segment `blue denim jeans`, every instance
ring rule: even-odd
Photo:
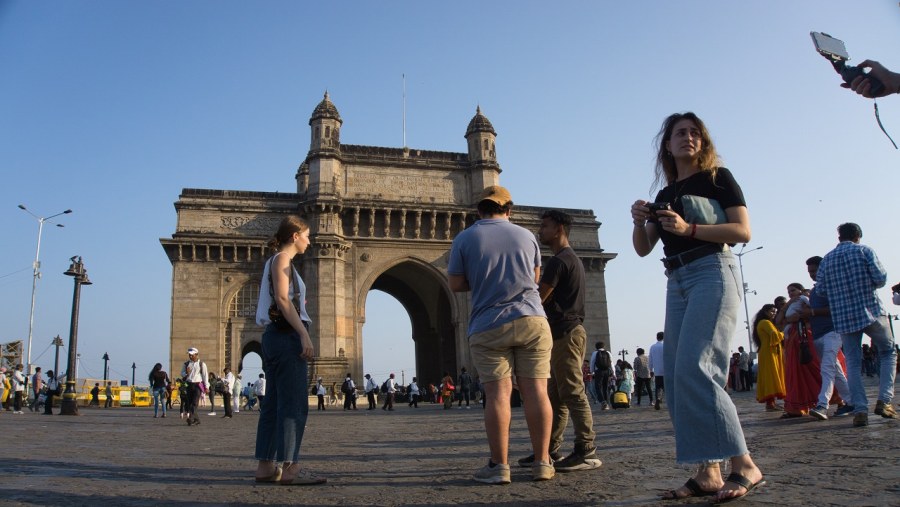
[[[166,408],[165,387],[160,388],[156,388],[152,389],[152,393],[154,402],[154,417],[157,417],[158,415],[159,406],[162,405],[162,414],[165,415],[166,413]]]
[[[675,432],[677,462],[691,464],[724,459],[747,454],[747,448],[735,406],[724,388],[728,372],[730,343],[735,330],[741,295],[739,275],[733,255],[728,251],[703,257],[674,270],[667,271],[668,281],[667,287],[664,352],[666,401]]]
[[[308,416],[308,362],[300,356],[302,350],[299,336],[293,329],[281,330],[269,323],[262,337],[262,353],[263,369],[267,380],[265,402],[260,404],[260,412],[258,424],[255,456],[257,460],[285,462],[293,463],[299,461],[299,452]]]
[[[894,339],[885,316],[881,316],[866,327],[856,332],[842,334],[843,349],[847,364],[847,371],[848,382],[855,413],[868,413],[868,401],[862,381],[862,353],[861,344],[863,333],[870,337],[874,346],[878,348],[878,356],[882,373],[879,377],[879,386],[878,399],[890,404],[893,398],[897,356],[894,346]]]

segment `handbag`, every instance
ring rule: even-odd
[[[269,321],[280,330],[288,330],[292,329],[292,325],[290,323],[284,316],[273,299],[275,299],[274,294],[272,276],[270,270],[269,275],[269,294],[273,302],[271,304],[268,310]],[[294,298],[291,299],[299,317],[300,313],[299,307],[296,304]],[[294,269],[292,265],[292,270]]]

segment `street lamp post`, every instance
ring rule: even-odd
[[[66,376],[66,387],[62,401],[60,415],[78,415],[77,400],[75,388],[77,378],[71,374],[76,371],[78,317],[79,313],[80,295],[81,286],[93,284],[88,277],[80,256],[71,257],[72,262],[69,269],[63,274],[74,277],[74,289],[68,353],[68,364]]]
[[[40,265],[39,256],[43,225],[51,219],[64,214],[72,213],[71,208],[47,217],[39,217],[26,208],[21,204],[17,207],[38,220],[39,226],[37,244],[35,258],[33,265],[33,284],[32,289],[28,336],[26,358],[27,370],[29,377],[31,374],[31,349],[33,333],[34,314],[36,295],[36,287],[37,281],[40,277]],[[61,224],[56,224],[57,227],[65,227]]]
[[[742,263],[742,257],[747,254],[763,248],[763,246],[760,246],[747,251],[743,251],[746,247],[746,243],[744,243],[740,252],[733,254],[739,259],[739,263],[742,285],[743,283],[743,295],[745,310],[746,326],[748,337],[748,347],[749,345],[748,353],[753,354],[753,344],[751,328],[751,324],[749,320],[749,314],[747,298],[747,294],[750,293],[749,287],[744,278]]]
[[[630,353],[626,350],[628,349],[622,349],[619,353],[622,357],[623,362],[626,361],[626,356]]]
[[[136,363],[133,362],[132,367],[133,372],[132,377],[132,381],[131,385],[134,386],[135,384],[135,379]]]
[[[104,355],[102,358],[104,361],[104,384],[108,379],[108,362],[110,358],[109,359],[108,353],[104,353]]]
[[[54,368],[54,372],[57,378],[58,378],[60,374],[59,369],[59,347],[63,345],[63,341],[58,334],[53,340],[51,344],[55,346],[55,355]]]

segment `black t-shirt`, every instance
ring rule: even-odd
[[[559,338],[564,334],[583,322],[585,316],[584,305],[584,297],[585,277],[583,265],[571,247],[566,247],[549,260],[541,278],[541,282],[555,288],[548,299],[543,305],[551,328],[554,340]]]
[[[724,215],[724,210],[731,207],[746,205],[742,191],[729,170],[725,168],[718,168],[714,182],[709,178],[709,172],[703,171],[694,174],[683,180],[675,182],[665,187],[657,194],[655,202],[669,202],[674,211],[690,224],[695,223],[705,225],[728,222]],[[663,230],[657,224],[657,230],[664,246],[664,252],[667,257],[679,254],[689,250],[709,244],[708,242],[686,236],[678,236]]]

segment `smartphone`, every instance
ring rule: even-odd
[[[850,58],[846,48],[844,42],[829,35],[821,32],[810,32],[816,50],[824,57],[840,61],[848,61]]]

